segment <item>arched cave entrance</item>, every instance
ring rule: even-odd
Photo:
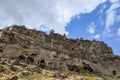
[[[40,59],[42,60],[38,62],[39,67],[44,68],[46,67],[45,60],[44,59]]]
[[[92,73],[90,74],[94,73],[94,71],[89,64],[83,63],[83,69],[86,71]]]
[[[71,71],[76,72],[80,72],[80,68],[78,66],[74,65],[68,65],[68,70]]]
[[[20,60],[25,61],[25,59],[26,59],[24,55],[21,55],[17,58]]]
[[[116,71],[114,70],[113,69],[112,74],[115,76],[116,75]]]
[[[74,68],[72,66],[68,66],[68,70],[70,71],[74,71]]]

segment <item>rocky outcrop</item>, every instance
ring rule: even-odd
[[[92,40],[94,41],[79,39],[69,39],[64,35],[62,35],[52,32],[48,35],[43,32],[30,29],[28,29],[24,26],[20,26],[14,25],[9,27],[8,27],[0,31],[0,56],[9,59],[15,59],[14,65],[15,64],[19,64],[19,62],[26,62],[27,64],[31,64],[36,65],[40,67],[45,69],[64,70],[80,73],[89,74],[94,74],[102,76],[103,75],[111,76],[120,72],[120,65],[119,60],[120,62],[120,57],[118,56],[114,56],[111,47],[107,46],[107,44],[103,42]]]

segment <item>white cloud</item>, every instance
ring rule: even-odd
[[[117,35],[120,36],[120,27],[117,31]]]
[[[116,34],[117,34],[118,37],[117,37],[116,41],[119,42],[120,42],[120,27],[119,27]]]
[[[94,22],[92,22],[88,27],[87,31],[92,34],[96,33],[95,32],[95,30],[96,26]]]
[[[87,39],[98,39],[103,35],[99,34],[94,34],[88,37],[90,38]]]
[[[62,34],[64,33],[68,33],[65,29],[65,28],[69,22],[70,22],[72,17],[79,15],[81,13],[89,13],[93,11],[98,5],[106,1],[107,0],[0,0],[0,28],[3,28],[3,26],[15,24],[20,24],[29,26],[29,28],[35,28],[39,29],[39,26],[43,24],[51,29],[53,29],[57,32]]]
[[[120,0],[110,0],[112,4],[113,3],[118,2]]]
[[[92,37],[97,39],[100,38],[101,35],[99,34],[97,34]]]
[[[41,25],[40,27],[40,31],[42,31],[46,33],[47,34],[49,34],[50,30],[50,28],[44,25]]]
[[[107,15],[106,28],[106,29],[110,29],[108,28],[110,27],[114,24],[116,16],[115,13],[114,9],[113,11],[108,12]]]
[[[119,18],[118,18],[120,15],[118,14],[119,15],[115,14],[120,12],[116,10],[119,8],[120,8],[120,4],[119,0],[110,0],[112,4],[108,10],[107,10],[106,14],[107,16],[105,24],[105,28],[104,35],[109,35],[109,34],[111,31],[111,26],[113,26],[118,19],[119,21]]]

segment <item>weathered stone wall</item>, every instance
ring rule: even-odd
[[[95,74],[100,73],[107,75],[111,75],[113,73],[108,73],[111,71],[115,69],[116,71],[117,69],[119,73],[118,67],[113,66],[109,67],[110,65],[110,63],[114,63],[114,62],[118,63],[117,60],[113,61],[112,60],[114,56],[112,50],[113,49],[108,46],[103,42],[92,40],[94,41],[79,39],[75,39],[77,40],[71,39],[67,39],[65,35],[61,35],[53,32],[48,35],[40,31],[39,31],[28,29],[24,26],[19,26],[15,25],[13,26],[12,26],[0,31],[0,55],[1,53],[3,57],[18,59],[24,61],[28,63],[33,63],[41,67],[42,68],[50,69],[67,70],[75,72],[84,72],[91,73],[91,72]],[[107,61],[106,63],[104,62]]]

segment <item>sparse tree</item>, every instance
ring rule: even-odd
[[[51,28],[50,33],[54,33],[54,30],[52,29]]]

